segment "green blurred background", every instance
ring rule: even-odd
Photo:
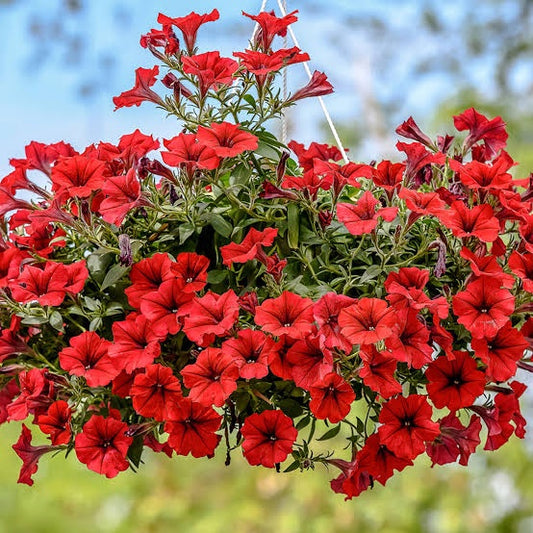
[[[455,465],[431,469],[424,459],[390,480],[386,488],[379,486],[348,503],[329,489],[329,480],[338,474],[319,468],[314,472],[281,474],[248,466],[236,452],[230,467],[224,467],[223,459],[168,458],[149,453],[139,473],[127,472],[110,481],[89,471],[72,457],[43,458],[33,488],[16,484],[20,462],[10,447],[18,439],[20,424],[0,426],[0,533],[113,532],[290,533],[307,532],[533,532],[533,440],[513,440],[500,451],[475,453],[468,468]],[[453,131],[451,116],[471,106],[490,116],[500,115],[509,123],[509,153],[522,164],[514,172],[524,178],[533,167],[533,2],[529,0],[450,0],[445,3],[428,0],[384,0],[355,2],[348,0],[287,0],[289,10],[299,9],[300,21],[295,28],[303,49],[312,55],[312,68],[326,71],[337,92],[325,100],[353,159],[363,161],[388,157],[396,160],[394,128],[411,114],[429,135]],[[180,0],[147,2],[140,0],[0,0],[0,22],[5,44],[0,49],[0,117],[0,176],[9,172],[8,158],[23,156],[23,146],[33,140],[44,142],[71,141],[77,149],[98,140],[114,141],[137,127],[161,137],[175,134],[176,124],[165,120],[149,105],[113,113],[111,97],[132,86],[134,68],[153,64],[150,54],[138,47],[138,36],[154,26],[159,10],[171,16],[182,16],[191,10],[191,2]],[[222,22],[200,30],[199,41],[202,51],[219,48],[226,54],[245,47],[252,25],[240,16],[240,11],[256,12],[262,2],[251,0],[229,2],[198,0],[193,7],[199,13],[219,7]],[[332,141],[316,102],[305,101],[288,116],[291,137],[301,142]],[[295,89],[306,82],[303,70],[294,67],[289,76],[289,86]],[[531,393],[523,400],[527,419],[532,417]],[[270,0],[268,9],[276,8],[276,1]]]

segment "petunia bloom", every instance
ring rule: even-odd
[[[283,462],[291,452],[298,433],[293,424],[293,420],[279,410],[268,410],[261,413],[254,413],[246,418],[241,430],[243,438],[243,454],[250,465],[261,465],[266,467],[273,468],[275,464]]]

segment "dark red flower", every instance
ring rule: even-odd
[[[268,346],[273,345],[273,340],[261,331],[247,329],[238,331],[237,338],[232,338],[222,343],[222,354],[231,356],[239,370],[240,377],[244,379],[260,379],[264,377],[268,374]]]
[[[116,366],[117,370],[124,370],[129,373],[138,368],[142,368],[151,363],[158,357],[161,351],[160,341],[164,339],[165,335],[159,335],[153,330],[149,320],[143,315],[135,313],[130,313],[124,321],[120,321],[112,323],[113,341],[108,350],[109,355]]]
[[[473,338],[492,338],[507,322],[514,309],[514,296],[506,289],[500,288],[500,282],[492,278],[482,277],[467,285],[466,290],[457,293],[453,298],[453,310],[459,321],[471,334]]]
[[[126,175],[116,176],[108,178],[102,188],[103,192],[106,196],[100,205],[99,209],[103,219],[107,222],[120,226],[127,214],[137,207],[149,204],[146,200],[142,198],[140,183],[134,168],[131,168]]]
[[[84,425],[81,433],[76,436],[75,443],[75,450],[78,460],[91,470],[104,475],[108,478],[113,478],[120,472],[128,469],[129,464],[126,458],[128,450],[134,439],[127,435],[128,425],[120,420],[112,417],[105,418],[99,415],[93,415]]]
[[[341,421],[347,416],[356,397],[352,388],[338,373],[332,372],[327,374],[310,387],[311,401],[310,399],[309,407],[314,416],[319,419],[326,419],[335,424]]]
[[[312,334],[308,334],[305,338],[294,343],[287,351],[286,357],[288,362],[291,366],[291,371],[292,379],[297,386],[308,390],[327,374],[333,371],[333,356],[331,351],[325,348],[321,347],[320,339],[313,331]]]
[[[165,432],[169,433],[168,443],[178,455],[187,455],[191,453],[193,457],[213,457],[215,449],[220,441],[221,437],[215,433],[219,428],[223,418],[211,407],[207,407],[193,401],[188,398],[184,398],[180,403],[180,408],[177,412],[173,414],[173,419],[165,423]]]
[[[296,154],[300,166],[304,172],[311,170],[313,170],[316,159],[326,162],[330,160],[337,161],[343,159],[342,154],[339,149],[335,146],[313,142],[307,148],[302,144],[295,141],[290,141],[288,147]]]
[[[203,289],[207,282],[207,272],[209,265],[209,260],[206,256],[199,255],[193,252],[181,252],[176,258],[176,262],[171,263],[171,270],[178,280],[184,281],[183,291],[187,293],[197,292]]]
[[[196,297],[180,311],[178,311],[178,316],[185,316],[183,330],[189,339],[194,342],[203,347],[207,346],[213,342],[216,337],[223,337],[227,335],[235,323],[238,317],[239,311],[238,297],[232,289],[220,295],[209,291],[202,297]]]
[[[167,16],[159,13],[157,22],[163,25],[173,25],[179,28],[182,33],[188,54],[193,55],[197,36],[197,32],[200,26],[208,22],[219,20],[219,13],[217,9],[213,9],[210,13],[201,15],[193,12],[183,17],[173,18]]]
[[[212,123],[209,128],[203,126],[199,126],[197,134],[199,142],[212,148],[218,157],[224,158],[229,157],[234,157],[246,151],[252,151],[257,149],[258,145],[258,138],[254,135],[247,131],[242,129],[237,125],[226,122],[220,123]]]
[[[354,299],[350,297],[330,292],[322,296],[313,306],[313,314],[319,328],[318,334],[321,341],[325,347],[331,349],[338,348],[348,354],[352,351],[353,345],[341,332],[340,326],[338,322],[338,316],[341,310],[349,306],[354,303]]]
[[[266,467],[273,468],[275,464],[283,462],[292,451],[292,447],[297,437],[298,433],[293,424],[293,420],[279,410],[268,410],[261,413],[255,413],[247,417],[241,429],[243,440],[243,454],[250,465],[261,465]]]
[[[366,234],[372,232],[377,226],[379,217],[388,222],[392,221],[397,216],[398,207],[389,207],[383,208],[370,191],[365,191],[355,204],[345,203],[341,203],[337,204],[337,217],[346,227],[351,234],[356,236]],[[376,210],[377,205],[381,207]]]
[[[289,97],[289,102],[295,102],[302,99],[310,97],[316,97],[330,94],[335,91],[324,73],[315,70],[308,84],[298,90]]]
[[[137,68],[135,72],[135,84],[133,88],[127,91],[123,92],[118,96],[113,97],[113,101],[115,105],[115,110],[123,107],[138,106],[145,101],[150,101],[158,105],[164,105],[164,103],[158,94],[149,88],[154,85],[157,80],[157,76],[159,73],[159,68],[157,65],[150,69],[142,68]]]
[[[169,165],[179,167],[186,171],[189,181],[193,181],[196,170],[211,170],[215,169],[219,166],[220,160],[216,153],[211,147],[199,142],[195,134],[180,133],[179,135],[169,140],[164,140],[164,145],[170,152],[161,152],[164,162]]]
[[[59,362],[62,368],[73,375],[84,377],[90,387],[96,387],[108,385],[118,374],[119,370],[107,352],[112,343],[99,337],[97,333],[92,330],[71,338],[69,342],[69,347],[64,348],[59,354]]]
[[[470,456],[480,443],[481,422],[479,416],[472,416],[469,423],[465,428],[455,413],[451,413],[439,421],[440,429],[440,435],[432,442],[426,444],[426,451],[432,462],[432,467],[436,464],[442,465],[454,462],[459,458],[459,464],[466,466]]]
[[[183,306],[191,301],[194,295],[190,292],[184,292],[185,282],[181,279],[174,279],[163,282],[157,291],[146,294],[142,297],[140,308],[143,315],[149,320],[154,333],[163,337],[168,334],[173,335],[177,334],[181,330],[181,325],[178,319],[178,313]]]
[[[230,266],[234,263],[243,263],[255,259],[265,260],[265,254],[263,250],[263,246],[271,246],[278,233],[277,228],[267,228],[263,231],[259,231],[254,228],[251,228],[240,244],[232,243],[225,245],[220,248],[223,260],[223,264]]]
[[[218,51],[214,51],[188,57],[182,57],[183,71],[187,74],[195,75],[198,79],[199,89],[201,97],[204,97],[210,89],[218,90],[222,85],[231,86],[234,80],[234,75],[238,68],[238,63],[232,59],[221,57]]]
[[[524,290],[530,293],[533,293],[533,253],[527,253],[521,254],[514,250],[511,254],[509,258],[508,264],[513,273],[519,277],[522,281],[522,285]]]
[[[313,304],[312,300],[297,295],[288,291],[284,291],[280,297],[265,300],[261,305],[256,308],[256,314],[254,318],[255,323],[260,326],[267,332],[275,336],[288,335],[295,339],[303,339],[313,330]]]
[[[386,190],[387,192],[392,194],[394,190],[399,189],[402,183],[405,169],[405,165],[401,163],[392,163],[388,160],[384,160],[379,163],[375,169],[372,169],[371,178],[374,184]]]
[[[7,406],[8,418],[9,421],[16,420],[24,420],[30,412],[36,412],[35,407],[40,408],[42,403],[46,402],[40,402],[41,398],[49,403],[52,403],[46,396],[49,383],[44,375],[47,370],[43,369],[32,368],[29,370],[20,372],[19,377],[20,395]],[[46,412],[47,404],[43,411]]]
[[[454,124],[457,130],[461,131],[468,130],[469,134],[464,143],[466,149],[468,149],[478,142],[483,140],[488,160],[498,153],[498,151],[506,146],[508,135],[505,129],[505,122],[499,117],[489,120],[483,115],[479,113],[473,108],[469,108],[459,115],[454,117]]]
[[[516,375],[517,363],[524,355],[524,351],[530,346],[521,332],[512,326],[511,322],[507,321],[497,332],[494,336],[477,338],[472,338],[472,348],[477,356],[487,365],[486,373],[489,378],[495,381],[505,381]]]
[[[36,473],[38,468],[38,462],[41,456],[56,449],[55,447],[46,445],[44,446],[34,446],[31,444],[32,436],[31,431],[22,423],[22,431],[17,443],[12,446],[13,449],[23,462],[18,480],[18,483],[23,483],[32,486],[34,482],[32,479],[32,475]]]
[[[446,357],[439,357],[428,365],[425,375],[428,382],[426,386],[429,397],[435,406],[440,409],[446,407],[452,411],[456,411],[461,408],[470,406],[484,391],[486,380],[485,374],[477,368],[477,364],[473,357],[466,351],[454,351],[455,360],[450,360]]]
[[[243,11],[242,14],[256,22],[259,27],[256,36],[256,40],[260,45],[262,50],[265,52],[269,51],[273,40],[276,35],[282,36],[282,37],[286,36],[288,26],[298,20],[295,15],[298,11],[296,10],[281,17],[276,17],[273,12],[261,12],[257,15],[251,15]]]
[[[51,174],[52,190],[60,195],[65,195],[70,198],[73,197],[88,197],[96,190],[102,188],[108,176],[108,173],[104,162],[98,160],[93,158],[85,157],[80,155],[61,159],[53,166]]]
[[[133,407],[137,413],[145,417],[154,419],[160,421],[170,420],[180,408],[180,403],[183,399],[180,382],[173,374],[172,369],[159,364],[147,365],[144,373],[140,373],[136,375],[132,386],[130,390],[130,394],[132,398]]]
[[[372,344],[393,335],[393,327],[397,322],[396,314],[393,308],[388,307],[387,302],[377,298],[362,298],[355,303],[341,310],[339,314],[338,321],[341,328],[341,333],[353,344]]]
[[[37,422],[42,432],[49,435],[52,443],[54,445],[68,444],[72,434],[70,425],[71,415],[71,410],[65,400],[58,400],[51,404],[48,409],[47,413],[38,417]]]
[[[432,409],[425,396],[414,394],[406,398],[402,396],[390,400],[384,404],[379,416],[379,421],[381,425],[378,429],[380,442],[388,448],[399,457],[407,459],[413,459],[425,451],[425,442],[431,442],[440,434],[439,425],[431,420]]]
[[[288,351],[298,340],[294,339],[287,335],[281,335],[279,340],[272,344],[271,342],[265,349],[268,355],[268,364],[270,369],[273,374],[285,380],[292,380],[292,365],[288,360],[287,355]]]
[[[397,134],[409,139],[419,142],[431,149],[433,148],[433,144],[431,140],[427,135],[422,132],[417,124],[414,120],[412,116],[411,116],[399,126],[397,127],[395,131]]]
[[[129,274],[132,285],[124,290],[132,307],[139,309],[141,302],[143,296],[153,291],[157,291],[163,282],[174,279],[175,276],[171,269],[173,263],[166,253],[155,253],[152,257],[143,259],[137,263],[133,265]]]
[[[359,371],[359,375],[362,379],[364,384],[384,398],[389,398],[402,392],[402,386],[395,378],[395,373],[397,369],[398,361],[387,350],[378,351],[374,345],[363,345],[360,349],[360,356],[364,366]]]
[[[233,358],[219,348],[209,347],[202,351],[199,355],[195,363],[185,366],[181,372],[185,386],[190,389],[188,397],[192,400],[206,407],[213,405],[218,407],[222,406],[231,393],[236,390],[237,386],[236,380],[239,378],[239,369]]]
[[[482,242],[493,242],[498,238],[499,228],[499,224],[498,220],[494,215],[492,207],[488,204],[477,205],[469,208],[461,201],[454,201],[451,206],[450,209],[438,212],[437,216],[444,225],[449,228],[456,237],[463,238],[474,236],[479,238]]]
[[[397,361],[406,362],[410,367],[418,369],[421,368],[432,360],[433,349],[429,342],[430,333],[426,326],[418,317],[418,311],[407,308],[397,311],[397,321],[394,334],[386,339],[385,343],[391,354]]]

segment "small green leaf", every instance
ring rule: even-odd
[[[288,228],[287,237],[288,246],[294,249],[298,247],[299,237],[299,212],[298,207],[295,203],[288,204],[287,213]]]
[[[116,264],[107,272],[105,277],[100,287],[102,291],[116,284],[124,275],[129,269],[129,267],[121,266],[123,265]]]
[[[340,423],[329,430],[320,437],[315,440],[320,441],[328,440],[335,437],[340,431],[341,427]]]
[[[96,331],[101,327],[102,323],[102,318],[98,317],[97,317],[90,321],[89,330],[92,331]]]
[[[256,106],[256,102],[253,96],[249,94],[245,94],[242,98],[249,104],[253,107],[255,108]]]
[[[47,317],[27,316],[22,319],[21,323],[24,325],[40,325],[48,322],[48,318]]]
[[[213,270],[208,273],[208,277],[207,279],[208,283],[215,285],[220,283],[224,281],[227,277],[228,275],[228,271],[226,270]]]
[[[179,240],[180,244],[184,244],[187,239],[192,235],[196,232],[195,231],[196,227],[189,223],[184,223],[180,225],[178,230],[179,234]]]
[[[292,463],[282,472],[287,473],[293,471],[299,468],[299,461],[295,461]]]
[[[50,315],[49,322],[51,326],[55,329],[60,332],[64,332],[63,322],[63,318],[61,314],[57,311],[53,311]]]
[[[309,424],[311,420],[311,416],[310,415],[306,415],[308,416],[303,417],[295,426],[297,430],[300,430],[304,428]]]
[[[139,467],[141,460],[143,450],[144,446],[144,440],[142,435],[137,435],[128,449],[127,456],[128,458],[135,467]]]
[[[222,216],[215,213],[210,213],[208,219],[209,223],[215,231],[224,237],[228,238],[232,234],[233,228],[231,224],[225,220]]]

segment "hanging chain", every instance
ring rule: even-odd
[[[288,109],[286,109],[282,112],[281,119],[281,142],[286,145],[288,141],[288,121],[287,117]],[[285,102],[288,98],[287,70],[288,69],[284,68],[282,72],[282,97]],[[286,33],[283,39],[283,48],[288,48],[288,38]],[[286,0],[282,0],[282,4],[286,14],[287,12],[287,4]]]

